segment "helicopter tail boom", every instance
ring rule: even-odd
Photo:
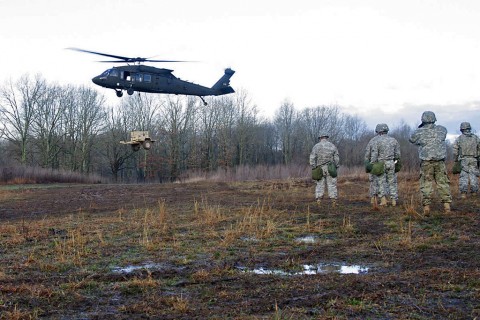
[[[228,67],[225,71],[224,75],[213,85],[211,89],[215,90],[216,94],[214,95],[222,95],[231,93],[235,92],[233,88],[230,85],[230,79],[233,75],[236,72]]]

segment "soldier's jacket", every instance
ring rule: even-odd
[[[371,162],[384,161],[394,160],[400,158],[400,146],[397,140],[394,138],[385,134],[380,134],[373,144],[372,149],[371,158]]]
[[[323,139],[316,144],[313,148],[309,158],[310,166],[315,167],[320,165],[324,165],[328,163],[333,162],[337,168],[339,165],[339,156],[338,151],[335,145],[327,140]]]
[[[462,133],[455,141],[453,147],[453,155],[455,160],[461,160],[467,157],[472,157],[477,158],[480,154],[480,139],[476,135],[471,133],[467,134]]]
[[[422,160],[444,160],[446,157],[446,143],[445,141],[447,133],[447,129],[440,125],[436,125],[433,123],[422,124],[418,129],[416,129],[409,140],[412,143],[419,146],[419,158]]]
[[[379,137],[379,135],[376,135],[369,141],[366,147],[366,151],[365,155],[364,160],[368,162],[373,162],[372,159],[372,154],[373,148],[376,142],[376,141]]]

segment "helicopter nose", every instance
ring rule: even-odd
[[[101,84],[100,83],[100,78],[101,77],[97,76],[93,78],[92,77],[92,82],[97,85]]]

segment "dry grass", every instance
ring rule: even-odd
[[[258,200],[257,205],[246,208],[240,211],[241,218],[232,229],[237,231],[237,238],[240,235],[259,239],[271,236],[277,229],[277,225],[278,225],[276,212],[268,210],[268,206],[264,205],[267,202]]]
[[[207,197],[202,197],[200,204],[196,199],[194,202],[194,213],[198,220],[200,222],[208,227],[212,227],[220,222],[225,218],[222,212],[222,208],[218,205],[213,205],[209,204]]]
[[[73,229],[67,231],[66,237],[54,239],[54,247],[56,260],[61,263],[72,263],[77,266],[81,266],[83,261],[83,257],[88,255],[86,243],[87,243],[87,237],[81,227]]]
[[[86,175],[76,172],[61,170],[48,169],[37,167],[11,166],[13,167],[6,167],[0,168],[0,184],[16,185],[31,184],[63,183],[101,183],[107,181],[96,175]]]
[[[351,218],[349,215],[348,217],[344,215],[343,217],[341,229],[343,233],[350,233],[354,232],[355,228],[354,225],[351,220]]]

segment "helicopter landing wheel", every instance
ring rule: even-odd
[[[145,140],[143,143],[143,147],[145,150],[149,150],[151,148],[152,144],[153,143],[149,140]]]
[[[116,94],[118,98],[119,96],[119,98],[123,96],[123,92],[120,90],[116,90]]]
[[[128,88],[127,90],[127,94],[129,95],[133,95],[134,91],[132,88]]]

